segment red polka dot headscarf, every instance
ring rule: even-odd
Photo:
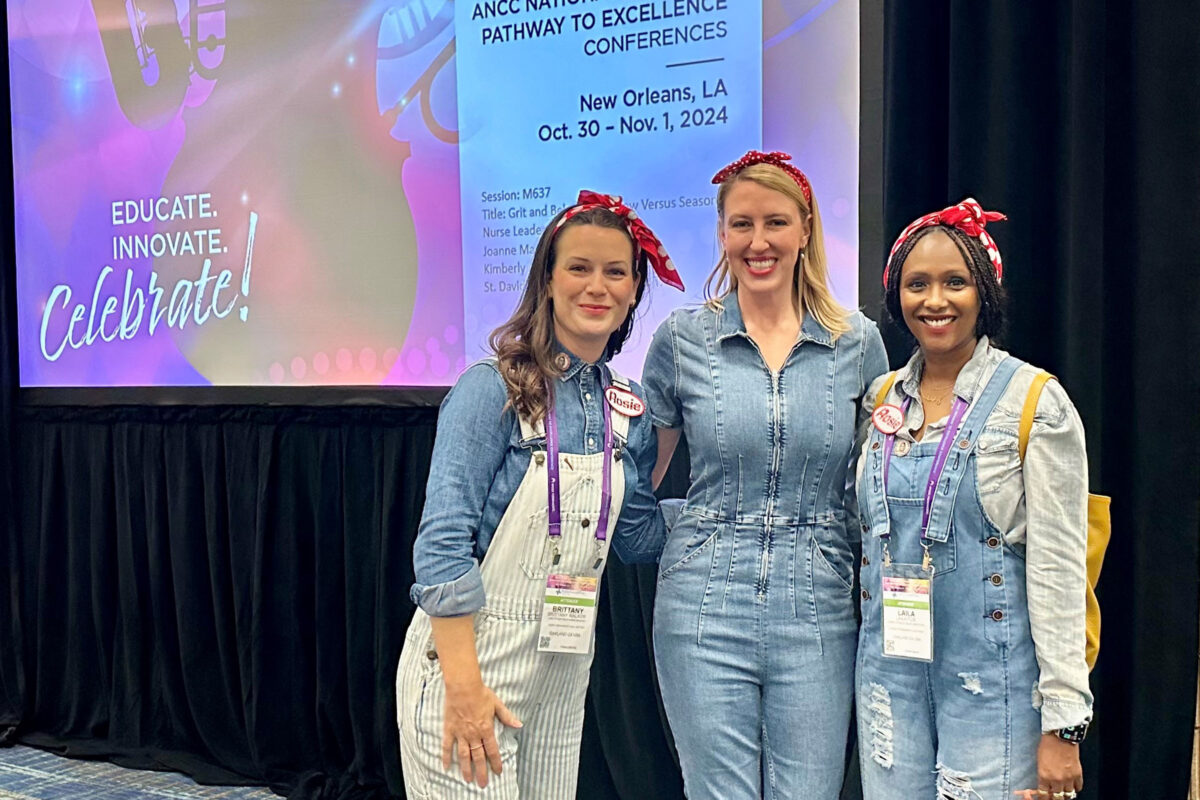
[[[555,235],[569,219],[582,212],[597,208],[605,208],[625,220],[627,229],[638,250],[645,253],[659,280],[683,292],[684,284],[661,242],[649,227],[641,220],[633,209],[624,204],[620,196],[605,195],[587,190],[581,190],[575,205],[568,209],[558,220],[555,230]],[[639,254],[635,252],[635,261]]]
[[[744,156],[728,165],[715,174],[711,182],[715,184],[720,184],[747,167],[756,164],[770,164],[777,167],[793,178],[800,187],[807,204],[812,205],[812,191],[809,181],[804,173],[796,167],[788,163],[792,159],[791,155],[781,151],[764,152],[750,149]]]
[[[998,283],[1002,280],[1002,260],[996,243],[985,229],[986,223],[1008,219],[1003,213],[983,210],[976,200],[968,198],[961,202],[937,212],[922,216],[910,223],[901,233],[891,248],[883,275],[883,283],[886,288],[893,258],[903,243],[921,228],[939,225],[944,225],[959,229],[969,236],[976,238],[981,242],[994,268]]]

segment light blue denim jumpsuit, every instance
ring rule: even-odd
[[[920,533],[926,488],[938,442],[901,443],[890,459],[885,487],[883,473],[886,436],[870,424],[857,489],[863,529],[862,620],[857,665],[860,749],[865,800],[894,800],[898,798],[945,798],[949,800],[1011,800],[1013,790],[1037,788],[1036,744],[1041,734],[1041,716],[1030,697],[1036,695],[1039,672],[1030,626],[1025,560],[1008,542],[982,509],[976,467],[978,448],[996,446],[998,440],[1016,441],[1016,430],[990,428],[989,417],[1022,362],[1007,356],[975,398],[960,427],[935,491],[927,534],[934,568],[932,600],[934,634],[932,663],[883,657],[880,578],[885,534],[893,564],[921,564],[923,551]],[[901,395],[897,385],[886,402],[898,403]]]
[[[778,373],[772,373],[745,328],[735,293],[729,295],[720,312],[704,306],[677,310],[659,327],[648,352],[643,381],[656,427],[684,429],[691,458],[691,488],[661,556],[654,619],[654,648],[664,704],[679,753],[687,794],[690,800],[768,798],[835,799],[841,786],[851,706],[857,630],[852,592],[853,558],[844,499],[848,466],[854,450],[856,413],[865,388],[886,369],[886,355],[876,325],[859,313],[849,315],[850,330],[836,338],[807,313],[797,341]]]

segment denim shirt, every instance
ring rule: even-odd
[[[1029,617],[1040,674],[1035,698],[1039,698],[1044,731],[1077,725],[1091,718],[1092,699],[1085,656],[1085,615],[1088,469],[1083,424],[1065,391],[1057,381],[1048,381],[1040,395],[1023,465],[1018,452],[1018,427],[1024,404],[1037,369],[1027,364],[1019,369],[986,422],[976,452],[977,481],[982,511],[1001,533],[1007,545],[1025,559]],[[906,419],[896,438],[914,442],[912,432],[925,423],[920,394],[923,359],[919,351],[899,370],[887,400],[899,406],[905,396],[911,399]],[[981,336],[971,358],[957,376],[953,392],[971,404],[1007,354]],[[947,417],[928,425],[921,442],[937,444],[946,430]],[[864,401],[864,413],[868,418],[883,383],[882,377],[872,385]],[[859,442],[865,439],[869,420],[863,419]]]
[[[415,581],[409,596],[430,616],[455,616],[473,613],[486,604],[480,566],[504,513],[525,476],[533,451],[545,449],[545,437],[523,442],[517,415],[508,404],[507,390],[494,361],[488,360],[470,365],[444,399],[438,420],[424,509],[414,548]],[[649,480],[657,457],[657,440],[647,414],[631,418],[626,446],[620,464],[626,473],[624,502],[609,544],[623,562],[656,561],[666,536]],[[604,415],[608,409],[601,384],[600,365],[589,364],[568,353],[571,362],[554,389],[561,453],[591,454],[604,450]],[[631,382],[633,391],[645,401],[641,387]],[[531,531],[531,535],[546,536],[547,531]]]
[[[887,368],[886,354],[876,324],[857,311],[848,316],[850,330],[836,338],[810,314],[805,314],[797,340],[778,373],[771,372],[746,330],[735,291],[723,299],[721,311],[704,306],[677,309],[658,327],[648,351],[643,377],[655,426],[683,429],[692,456],[690,485],[684,511],[714,519],[771,525],[827,524],[847,535],[843,502],[855,438],[856,415],[865,387]]]

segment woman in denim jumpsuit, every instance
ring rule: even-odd
[[[1011,800],[1015,791],[1056,800],[1072,799],[1083,784],[1077,744],[1092,714],[1085,651],[1086,462],[1082,424],[1061,386],[1051,381],[1040,395],[1024,462],[1018,451],[1018,428],[1024,402],[1037,371],[989,343],[1002,324],[1001,260],[985,224],[1004,217],[968,200],[910,224],[894,246],[884,278],[888,311],[915,336],[920,349],[898,373],[876,416],[867,423],[857,485],[863,535],[861,629],[857,670],[860,751],[865,800],[936,797],[948,800]],[[884,575],[923,564],[931,568],[932,648],[918,658],[896,658],[898,594],[885,608]],[[881,377],[868,392],[865,410],[870,412],[885,383]]]
[[[605,365],[627,338],[650,264],[662,279],[683,288],[656,237],[619,198],[581,192],[579,202],[554,219],[538,243],[523,300],[511,319],[491,337],[496,358],[470,366],[447,396],[440,414],[422,521],[414,550],[415,584],[410,595],[419,606],[408,629],[397,674],[397,708],[401,757],[407,795],[414,800],[449,800],[474,796],[551,800],[574,797],[592,642],[572,652],[553,652],[540,626],[550,573],[600,579],[610,546],[625,560],[654,561],[662,547],[664,526],[649,484],[657,445],[639,390]],[[548,505],[552,480],[559,502]],[[557,429],[557,451],[546,433]]]
[[[840,790],[849,724],[856,638],[851,537],[843,501],[860,400],[866,386],[886,369],[886,355],[875,324],[837,305],[828,288],[820,219],[808,180],[780,154],[750,153],[715,177],[723,257],[710,280],[716,296],[702,307],[677,310],[660,326],[649,349],[643,378],[660,441],[660,475],[683,430],[691,457],[691,485],[661,558],[654,618],[655,657],[664,704],[679,753],[688,798],[735,800],[764,797],[833,800]]]

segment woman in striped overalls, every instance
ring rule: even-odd
[[[558,214],[540,237],[520,307],[490,338],[495,357],[469,367],[445,399],[439,419],[424,512],[414,552],[415,582],[411,595],[419,607],[407,633],[397,675],[397,706],[402,762],[407,794],[415,800],[484,796],[557,800],[574,797],[599,579],[611,544],[623,561],[657,560],[665,534],[649,481],[658,450],[641,390],[605,365],[627,339],[650,266],[663,280],[682,289],[682,283],[656,237],[619,198],[581,192],[578,203]]]

